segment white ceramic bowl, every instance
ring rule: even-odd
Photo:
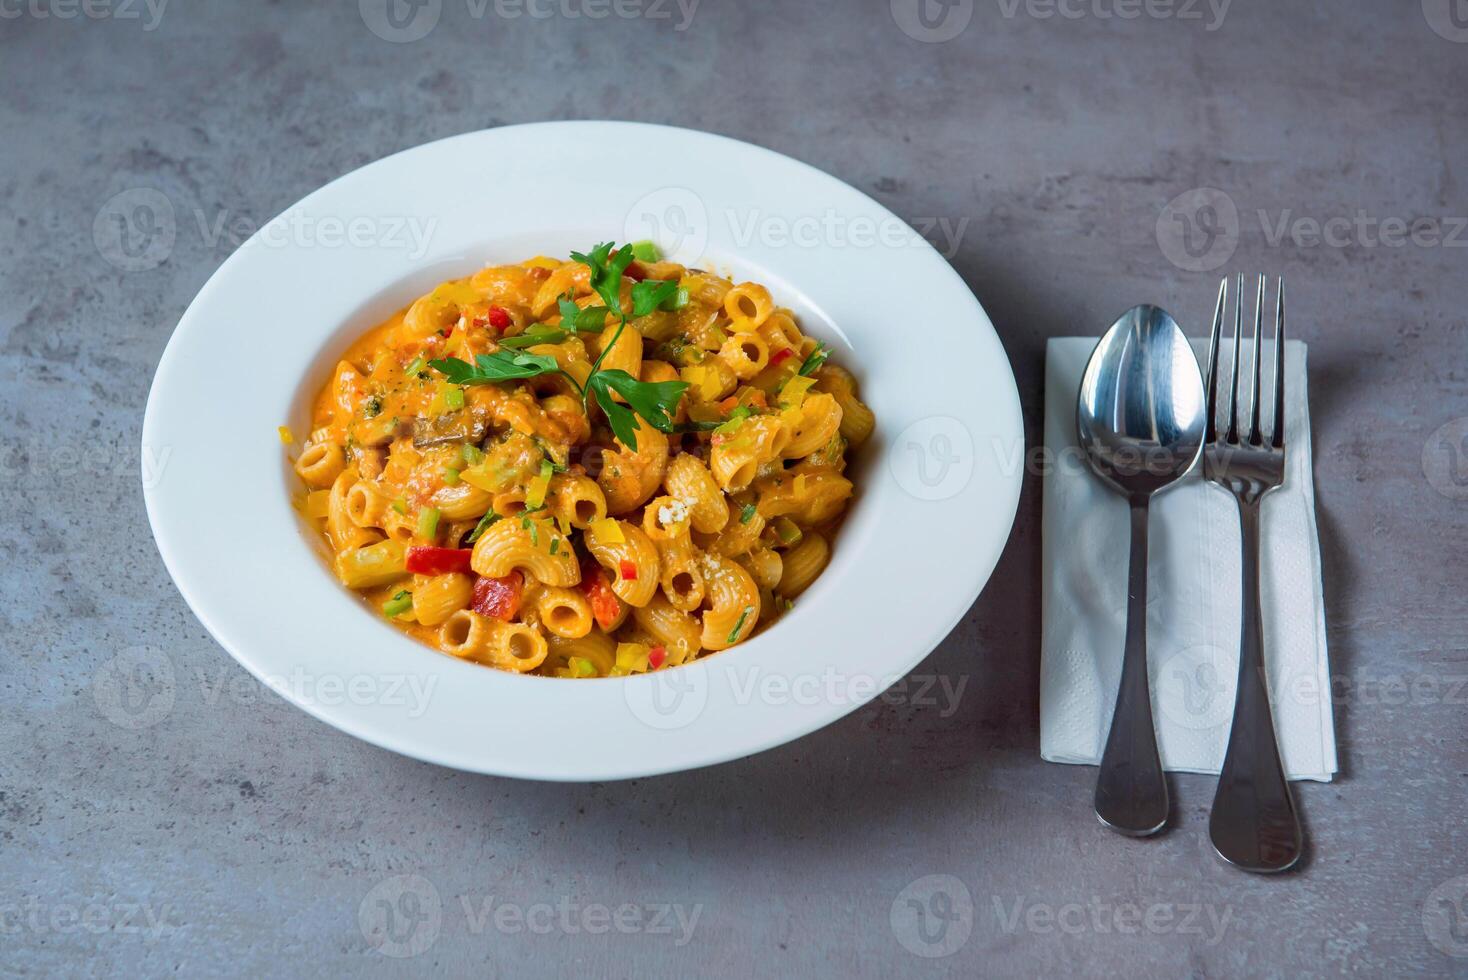
[[[159,364],[144,420],[145,496],[158,547],[181,593],[210,632],[249,671],[315,716],[359,738],[410,756],[469,771],[552,780],[602,780],[670,772],[741,757],[797,738],[850,712],[902,677],[942,640],[973,602],[1001,554],[1018,501],[1023,449],[1019,402],[1006,356],[981,306],[943,258],[878,203],[826,174],[761,148],[704,133],[639,124],[568,122],[500,128],[434,142],[366,166],[307,197],[242,246],[207,283],[181,320]],[[855,461],[857,495],[828,569],[782,621],[750,642],[679,669],[633,678],[572,681],[509,674],[454,660],[401,635],[334,580],[289,501],[297,487],[276,427],[309,432],[308,402],[349,340],[443,279],[542,253],[562,256],[601,240],[657,239],[672,258],[763,282],[856,374],[879,423]]]

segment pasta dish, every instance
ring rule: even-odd
[[[572,678],[628,675],[672,667],[743,642],[785,613],[828,564],[831,538],[853,494],[846,456],[871,435],[875,422],[854,381],[763,287],[664,261],[650,242],[482,269],[466,278],[443,283],[350,345],[314,401],[311,430],[292,465],[304,484],[296,507],[323,537],[337,578],[395,626],[442,652],[502,670]]]

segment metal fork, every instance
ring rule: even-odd
[[[1254,321],[1252,376],[1247,432],[1240,432],[1236,409],[1239,392],[1244,276],[1238,275],[1234,316],[1234,347],[1230,382],[1223,411],[1227,427],[1220,433],[1217,428],[1220,335],[1228,304],[1228,278],[1221,285],[1211,333],[1207,377],[1207,434],[1203,453],[1205,478],[1229,491],[1237,501],[1242,533],[1242,620],[1239,673],[1234,715],[1225,759],[1210,817],[1210,838],[1217,853],[1227,862],[1250,872],[1269,873],[1286,871],[1299,860],[1303,849],[1302,829],[1281,760],[1273,722],[1264,657],[1260,594],[1261,539],[1260,520],[1262,499],[1285,481],[1285,418],[1284,385],[1285,304],[1283,279],[1278,279],[1274,333],[1274,408],[1272,432],[1266,440],[1261,425],[1262,318],[1266,294],[1266,277],[1259,276]]]

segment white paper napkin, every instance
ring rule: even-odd
[[[1089,338],[1050,339],[1047,350],[1043,519],[1043,625],[1040,714],[1042,758],[1053,762],[1096,765],[1100,762],[1111,720],[1123,657],[1129,536],[1128,503],[1093,477],[1077,444],[1075,417],[1080,380],[1097,341]],[[1153,500],[1151,509],[1147,632],[1152,700],[1162,764],[1171,771],[1218,773],[1222,766],[1234,703],[1240,632],[1240,533],[1236,504],[1227,492],[1202,480],[1201,467]],[[1263,511],[1262,614],[1267,667],[1283,761],[1289,778],[1330,781],[1337,769],[1313,487],[1304,343],[1289,341],[1286,348],[1287,464],[1285,484],[1266,498]],[[1266,343],[1264,381],[1269,384],[1273,353]],[[1226,370],[1232,345],[1226,342],[1220,356]],[[1201,365],[1207,341],[1194,341]],[[1246,344],[1241,389],[1250,370]]]

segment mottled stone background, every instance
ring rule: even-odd
[[[1468,973],[1466,522],[1468,511],[1467,233],[1468,7],[1460,0],[1157,0],[960,0],[919,11],[915,1],[674,3],[595,0],[391,0],[325,2],[0,0],[0,405],[4,422],[0,700],[0,967],[21,973],[650,975],[1360,975]],[[711,770],[611,785],[540,785],[459,774],[376,750],[318,723],[257,684],[210,639],[170,583],[148,532],[137,473],[141,415],[154,367],[184,307],[246,233],[326,181],[383,155],[449,134],[521,121],[612,117],[686,125],[756,142],[808,162],[870,193],[912,223],[962,228],[952,260],[989,311],[1014,361],[1031,438],[1039,433],[1043,345],[1049,336],[1097,332],[1134,302],[1158,301],[1195,326],[1209,313],[1218,270],[1265,270],[1289,277],[1294,334],[1310,342],[1316,471],[1343,777],[1298,788],[1315,850],[1308,868],[1281,880],[1251,879],[1219,865],[1206,842],[1212,779],[1178,777],[1176,827],[1162,839],[1133,843],[1102,832],[1088,810],[1093,771],[1041,764],[1037,746],[1039,479],[1028,479],[1014,535],[992,584],[895,703],[878,702],[797,743]],[[221,397],[249,398],[249,383],[218,364]],[[922,324],[893,324],[893,343],[921,336]]]

